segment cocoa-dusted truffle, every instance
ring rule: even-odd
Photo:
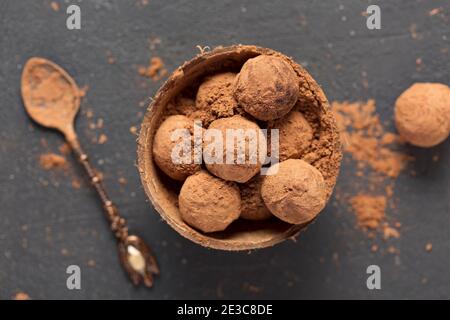
[[[267,175],[264,179],[261,190],[262,197],[269,210],[277,217],[286,222],[293,224],[302,224],[311,221],[324,208],[326,201],[325,183],[322,174],[314,167],[303,160],[295,159],[290,159],[274,165],[270,168],[268,174],[274,173],[271,175]]]
[[[279,129],[279,159],[282,161],[292,158],[296,159],[300,158],[303,153],[311,144],[313,137],[313,130],[311,126],[302,114],[297,111],[292,111],[284,117],[274,121],[269,124],[270,129]]]
[[[273,216],[266,206],[261,196],[261,187],[263,180],[264,176],[258,174],[246,183],[244,184],[240,184],[239,187],[241,191],[241,218],[249,220],[264,220]]]
[[[199,88],[196,97],[196,105],[198,109],[207,111],[218,118],[233,116],[234,110],[237,106],[237,103],[233,96],[233,85],[237,74],[230,72],[226,72],[224,73],[220,73],[206,78]]]
[[[293,68],[284,60],[275,56],[261,55],[246,61],[237,77],[234,89],[234,96],[244,110],[259,120],[267,121],[279,118],[287,114],[292,108],[297,100],[299,92],[299,80]]]
[[[204,141],[204,148],[203,153],[206,166],[209,171],[218,177],[223,179],[242,183],[246,182],[261,170],[261,163],[259,158],[259,154],[265,154],[267,149],[266,145],[267,143],[265,138],[257,124],[239,115],[236,115],[232,117],[219,119],[212,122],[206,133],[211,135],[208,140],[205,134]],[[223,141],[222,163],[218,163],[220,156],[219,150],[215,150],[217,145],[216,137]],[[228,140],[229,132],[236,133],[237,138]],[[216,132],[220,135],[217,137],[213,136]],[[208,161],[207,158],[208,158],[214,161]],[[236,131],[241,129],[241,132]],[[227,148],[231,146],[234,148]]]
[[[204,232],[212,232],[224,230],[228,225],[239,217],[241,209],[241,199],[238,186],[232,182],[228,182],[211,175],[206,171],[203,170],[187,178],[182,187],[179,196],[179,207],[182,219],[191,226]]]
[[[438,83],[415,83],[400,95],[395,104],[395,121],[397,129],[402,137],[411,144],[421,147],[432,147],[442,142],[448,137],[450,130],[450,89],[447,85]]]
[[[182,181],[187,177],[200,169],[200,164],[195,164],[194,160],[193,144],[194,146],[193,138],[194,122],[183,115],[174,115],[168,117],[159,127],[155,135],[153,143],[153,153],[154,159],[159,168],[171,178]],[[175,163],[172,158],[172,153],[177,144],[181,143],[182,139],[172,141],[172,133],[177,129],[188,129],[191,136],[191,149],[192,151],[190,161],[182,161],[185,162],[191,162],[189,163]],[[180,157],[183,155],[179,153]]]

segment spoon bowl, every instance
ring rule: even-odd
[[[54,63],[46,59],[38,57],[33,57],[26,62],[22,75],[21,82],[21,87],[22,95],[26,111],[33,120],[39,124],[46,127],[55,129],[63,132],[66,136],[72,134],[73,130],[73,124],[80,107],[80,98],[81,94],[79,88],[73,79],[66,71]]]

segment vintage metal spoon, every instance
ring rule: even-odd
[[[74,129],[74,122],[80,106],[80,89],[67,72],[54,63],[43,58],[34,57],[28,60],[24,68],[21,80],[21,90],[25,108],[30,117],[40,125],[60,131],[65,137],[73,152],[88,174],[94,187],[102,202],[111,229],[118,241],[119,258],[135,286],[142,282],[148,287],[153,286],[153,275],[159,274],[159,269],[156,261],[149,248],[142,239],[134,235],[129,235],[125,219],[121,217],[117,209],[108,196],[105,190],[100,177],[89,161],[87,155],[83,150]]]

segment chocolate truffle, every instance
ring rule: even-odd
[[[171,178],[182,181],[187,177],[200,169],[200,164],[194,164],[194,142],[193,140],[194,122],[183,115],[174,115],[168,117],[159,127],[155,135],[153,143],[153,153],[154,159],[159,168]],[[172,158],[172,152],[175,152],[174,156],[184,157],[181,152],[177,154],[175,148],[181,144],[183,138],[172,140],[172,133],[177,129],[187,129],[189,134],[191,137],[191,155],[186,155],[185,163],[177,163]]]
[[[284,60],[275,56],[261,55],[246,61],[237,77],[234,88],[234,97],[244,110],[259,120],[267,121],[279,118],[287,114],[295,104],[297,100],[299,92],[299,80],[293,68]]]
[[[450,130],[450,89],[447,85],[438,83],[415,83],[400,95],[395,104],[395,121],[397,129],[402,137],[411,144],[421,147],[432,147],[442,142],[448,137]]]
[[[266,206],[261,196],[261,187],[263,180],[264,176],[258,175],[249,180],[246,184],[240,184],[239,186],[241,193],[241,213],[240,217],[249,220],[264,220],[273,216]]]
[[[238,187],[232,182],[228,182],[211,175],[206,171],[202,170],[195,174],[188,177],[182,187],[179,196],[179,207],[182,219],[191,226],[204,232],[211,232],[222,231],[231,223],[239,217],[241,209],[241,199]]]
[[[313,136],[313,130],[311,126],[302,114],[297,111],[292,111],[284,117],[274,121],[269,124],[269,129],[279,129],[279,159],[282,161],[292,158],[296,159],[300,158],[303,153],[311,144]]]
[[[268,171],[268,175],[264,179],[261,189],[262,197],[266,205],[272,214],[284,221],[293,224],[302,224],[310,221],[315,218],[320,211],[324,208],[326,201],[325,183],[322,175],[316,168],[304,161],[299,159],[290,159],[273,165]]]
[[[232,117],[219,119],[212,122],[204,136],[204,148],[203,153],[204,161],[208,170],[215,175],[225,180],[233,181],[242,183],[246,182],[261,170],[261,163],[259,158],[259,154],[265,154],[267,149],[265,137],[257,124],[239,115],[236,115]],[[236,138],[227,139],[230,133],[234,133]],[[217,143],[218,138],[223,143]],[[212,135],[207,137],[208,133]]]
[[[216,118],[220,118],[233,116],[234,110],[238,105],[233,96],[233,85],[237,74],[230,72],[226,72],[207,77],[199,88],[196,97],[196,105],[199,110],[204,110],[210,113]]]

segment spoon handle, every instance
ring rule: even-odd
[[[153,275],[159,274],[159,269],[156,260],[152,254],[150,249],[141,238],[134,235],[129,235],[128,229],[126,221],[120,214],[117,208],[109,197],[105,189],[97,170],[91,164],[87,155],[82,148],[80,143],[74,131],[70,130],[72,134],[66,134],[66,138],[72,150],[87,173],[93,186],[100,198],[111,229],[118,241],[120,261],[129,275],[133,283],[137,285],[142,281],[147,287],[152,287],[153,283]]]

